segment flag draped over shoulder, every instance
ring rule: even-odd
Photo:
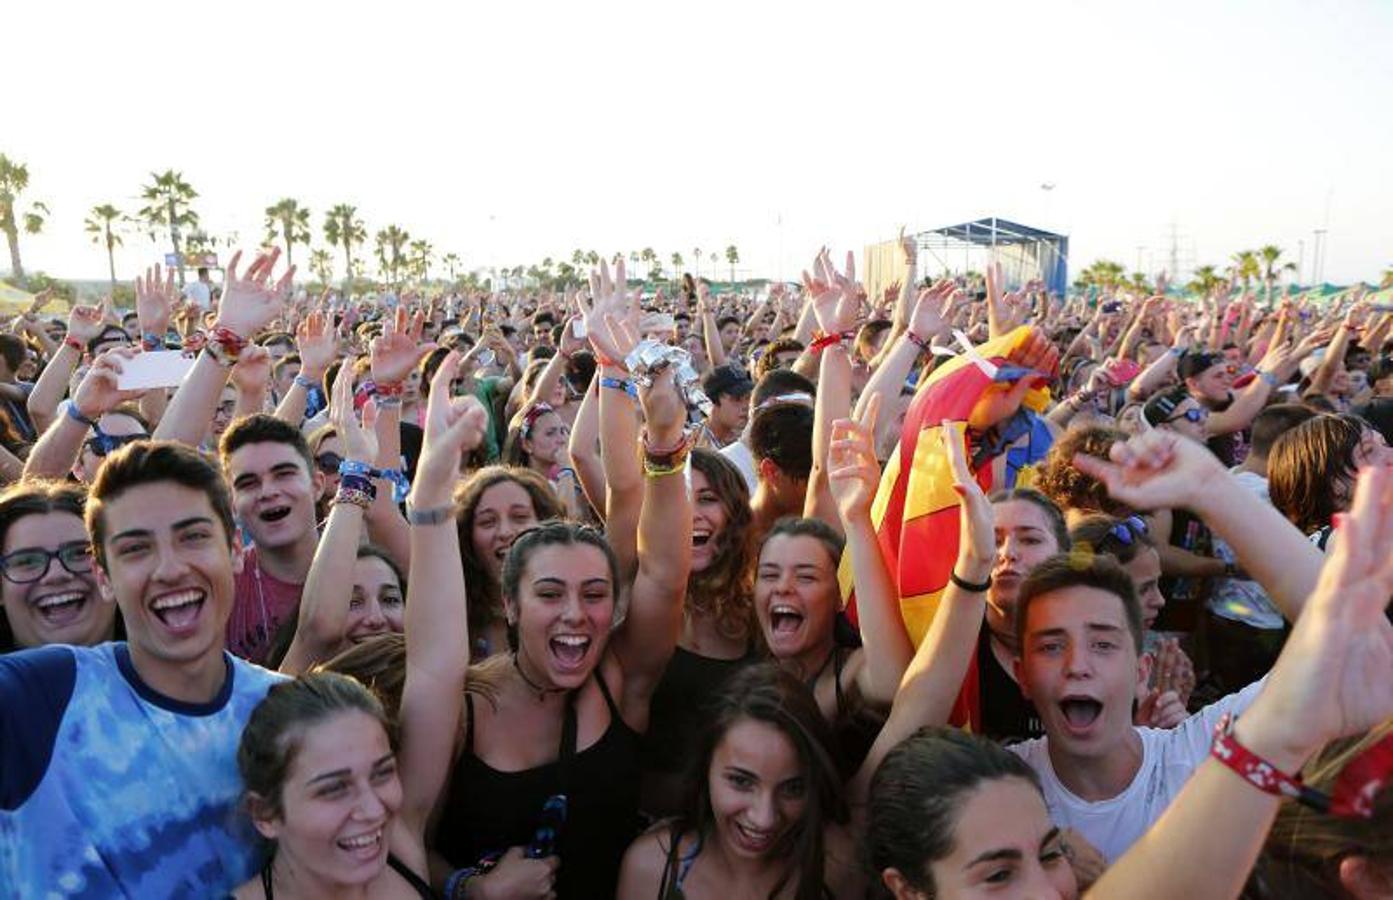
[[[959,506],[948,461],[940,440],[942,421],[964,422],[987,388],[1033,373],[1005,364],[1006,357],[1027,339],[1031,328],[1024,326],[977,347],[973,356],[956,356],[937,367],[918,389],[905,416],[900,442],[886,464],[871,512],[884,558],[897,583],[905,625],[916,646],[921,642],[933,618],[957,556],[959,535]],[[1028,467],[1044,458],[1052,440],[1048,428],[1034,413],[1043,409],[1049,398],[1046,389],[1031,389],[1022,404],[1031,413],[1023,423],[1024,433],[1005,453],[976,471],[978,482],[986,492],[1029,484],[1032,474]],[[951,721],[975,726],[979,720],[976,662],[975,657]],[[844,557],[839,576],[850,614],[855,617],[850,557]]]

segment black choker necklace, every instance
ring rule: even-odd
[[[539,685],[532,680],[521,668],[519,655],[518,651],[511,654],[513,666],[520,676],[530,689],[536,693],[539,703],[549,693],[565,693],[565,688],[550,688]]]

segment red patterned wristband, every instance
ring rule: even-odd
[[[1300,801],[1305,799],[1308,790],[1303,784],[1299,773],[1295,776],[1287,774],[1239,743],[1233,732],[1234,717],[1227,713],[1216,728],[1214,741],[1211,750],[1211,756],[1236,773],[1246,781],[1263,792]]]

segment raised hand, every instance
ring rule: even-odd
[[[239,393],[250,395],[256,395],[264,392],[269,384],[272,370],[272,361],[269,351],[264,347],[256,345],[248,345],[239,356],[230,373],[230,380]]]
[[[30,304],[23,314],[26,317],[37,316],[50,301],[54,294],[54,290],[50,287],[42,290],[35,295]]]
[[[328,412],[329,420],[344,443],[346,459],[372,465],[376,461],[378,442],[374,428],[377,417],[377,407],[374,400],[369,400],[363,409],[361,426],[354,410],[353,377],[349,364],[339,368],[333,383]]]
[[[241,252],[234,253],[227,267],[223,296],[219,305],[215,327],[224,327],[244,339],[250,339],[281,312],[292,285],[295,268],[291,267],[276,281],[271,281],[272,273],[281,251],[277,248],[268,253],[259,253],[243,275],[239,276],[237,270],[241,257]]]
[[[172,269],[167,272],[165,277],[161,279],[161,268],[158,263],[151,268],[147,268],[143,278],[138,274],[135,280],[136,310],[142,334],[154,334],[163,338],[167,331],[176,305],[180,298],[174,282],[175,274]]]
[[[962,423],[943,421],[940,435],[954,480],[953,489],[958,496],[961,509],[960,521],[959,554],[969,565],[990,570],[996,555],[993,509],[967,462],[965,430]]]
[[[672,446],[682,437],[687,418],[687,407],[675,384],[675,368],[669,366],[653,377],[650,386],[639,386],[639,399],[643,409],[645,423],[649,441],[658,446]]]
[[[449,504],[454,486],[458,478],[463,454],[477,447],[482,441],[488,421],[487,411],[473,395],[457,397],[451,395],[450,384],[458,371],[461,358],[457,351],[452,351],[445,356],[433,376],[427,404],[424,440],[411,495],[412,506],[421,509],[438,508]]]
[[[1166,729],[1174,728],[1181,724],[1189,715],[1175,690],[1161,690],[1158,686],[1148,689],[1139,697],[1134,718],[1134,724],[1143,727]]]
[[[611,317],[618,321],[628,321],[632,319],[636,334],[637,329],[636,302],[631,313],[624,260],[620,259],[616,264],[613,279],[606,261],[601,259],[599,271],[590,273],[590,299],[577,297],[577,308],[585,323],[588,338],[597,355],[622,363],[624,352],[611,342],[612,333],[605,320]]]
[[[882,395],[876,393],[867,405],[859,420],[849,418],[836,420],[833,424],[829,448],[828,473],[829,487],[844,524],[868,518],[880,482],[880,469],[875,453],[875,426]]]
[[[67,335],[85,346],[101,334],[104,324],[101,312],[97,307],[88,305],[75,305],[70,312],[68,320]]]
[[[951,317],[953,306],[962,295],[953,281],[945,279],[936,283],[932,287],[920,290],[908,318],[907,327],[914,336],[926,341],[947,333],[949,329],[948,321]]]
[[[1134,509],[1147,510],[1174,508],[1194,509],[1197,498],[1214,479],[1227,477],[1222,464],[1207,448],[1172,431],[1153,429],[1113,445],[1107,460],[1084,454],[1076,454],[1073,463],[1078,470],[1103,482],[1111,496]]]
[[[988,385],[968,416],[968,425],[977,430],[986,430],[1016,414],[1029,390],[1040,385],[1056,371],[1058,364],[1058,349],[1039,329],[1032,329],[1027,338],[1007,355],[1007,362],[1040,373],[1021,377],[1015,382]]]
[[[73,402],[81,415],[94,421],[122,403],[138,400],[144,392],[139,390],[122,390],[117,386],[123,363],[136,355],[139,351],[131,347],[121,347],[108,350],[98,355],[79,384],[73,396]]]
[[[319,383],[337,356],[337,336],[331,327],[329,318],[322,312],[314,310],[296,328],[295,337],[297,350],[301,360],[301,374],[308,380]]]
[[[585,348],[587,344],[586,338],[576,337],[574,332],[576,323],[584,321],[580,315],[573,315],[566,318],[563,324],[559,346],[559,351],[568,358],[575,353]]]
[[[804,270],[803,282],[820,329],[826,334],[840,334],[852,331],[855,327],[861,300],[859,285],[855,282],[854,255],[848,250],[845,273],[838,272],[831,260],[829,252],[824,247],[815,259],[812,276]]]
[[[381,334],[373,339],[370,345],[370,358],[372,377],[377,384],[396,384],[402,382],[425,356],[435,348],[434,344],[421,342],[424,323],[421,313],[409,315],[404,306],[399,306],[394,315],[386,320]]]

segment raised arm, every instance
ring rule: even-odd
[[[599,391],[600,452],[606,486],[605,515],[606,535],[619,561],[621,574],[626,581],[634,576],[638,566],[637,531],[644,488],[639,463],[634,452],[639,422],[633,399],[624,390],[603,389]],[[631,318],[624,261],[618,261],[612,279],[607,263],[602,260],[600,272],[591,274],[591,303],[582,307],[589,339],[596,352],[598,362],[597,379],[627,382],[630,374],[623,368],[625,356],[638,342]]]
[[[337,336],[328,317],[322,311],[313,310],[297,325],[295,335],[297,350],[301,360],[300,372],[274,412],[276,417],[299,428],[304,424],[308,408],[311,390],[321,390],[326,372],[337,356]]]
[[[1315,586],[1323,559],[1320,551],[1271,505],[1240,486],[1206,448],[1175,433],[1153,430],[1113,445],[1109,461],[1085,455],[1075,456],[1074,466],[1103,482],[1112,496],[1135,509],[1146,510],[1185,508],[1193,512],[1234,550],[1240,564],[1261,586],[1290,622],[1296,620],[1307,597]]]
[[[87,438],[90,426],[119,405],[137,399],[141,391],[122,391],[116,385],[124,362],[138,353],[134,348],[115,348],[99,355],[77,388],[68,414],[52,420],[32,449],[23,467],[23,478],[66,478],[78,460],[83,441]]]
[[[302,593],[295,635],[279,670],[290,675],[300,674],[332,653],[343,642],[353,590],[353,573],[366,510],[372,499],[341,486],[318,544]],[[353,410],[352,373],[342,366],[335,381],[330,406],[330,420],[345,445],[345,460],[350,464],[372,465],[376,449],[376,440],[373,429],[377,409],[371,401],[364,408],[361,427]]]
[[[230,379],[235,389],[236,396],[233,419],[265,411],[272,370],[272,363],[269,351],[264,347],[249,344],[240,354],[230,373]]]
[[[176,392],[154,436],[197,446],[208,429],[236,356],[265,324],[278,314],[290,289],[295,269],[290,267],[281,278],[273,282],[271,276],[280,252],[278,248],[268,253],[259,254],[241,277],[237,273],[241,252],[234,254],[227,268],[224,293],[209,341],[219,347],[216,351],[206,348],[201,352],[192,369]]]
[[[1389,597],[1393,595],[1393,560],[1386,551],[1393,529],[1393,475],[1386,467],[1378,467],[1361,472],[1351,512],[1342,517],[1341,536],[1265,687],[1233,728],[1232,738],[1262,762],[1250,775],[1242,775],[1212,756],[1202,763],[1158,822],[1112,866],[1085,896],[1090,900],[1148,900],[1183,896],[1189,900],[1224,900],[1238,896],[1261,850],[1282,799],[1254,785],[1273,771],[1293,775],[1330,740],[1366,731],[1393,716],[1393,632],[1386,615]]]
[[[650,387],[639,389],[646,425],[642,444],[644,455],[642,482],[643,496],[637,535],[638,569],[631,588],[627,619],[612,641],[624,672],[624,707],[626,721],[635,729],[646,725],[649,701],[676,645],[682,623],[683,605],[691,561],[692,509],[686,474],[689,456],[696,434],[685,434],[687,406],[676,387],[674,367],[669,366],[654,377]]]
[[[851,365],[845,336],[852,334],[860,307],[860,286],[855,282],[854,255],[848,251],[845,274],[838,272],[824,249],[815,260],[813,276],[804,273],[804,283],[821,331],[828,340],[841,337],[824,347],[821,354],[812,443],[812,463],[808,481],[804,512],[805,516],[819,519],[839,529],[841,524],[827,481],[827,460],[834,422],[850,416],[851,400]]]
[[[591,381],[577,411],[569,440],[569,451],[581,488],[592,508],[596,510],[604,510],[607,489],[603,464],[599,448],[600,436],[600,413],[599,402],[600,378],[597,373]]]
[[[963,425],[944,422],[940,433],[948,456],[961,509],[959,548],[953,571],[957,578],[946,587],[940,601],[941,605],[902,679],[888,718],[861,768],[848,787],[852,806],[864,806],[871,777],[887,753],[920,727],[947,723],[971,661],[985,614],[986,591],[969,591],[956,582],[972,585],[989,584],[995,549],[993,510],[966,461],[966,443]]]
[[[846,537],[846,550],[851,556],[859,624],[864,644],[857,654],[861,657],[855,671],[855,685],[860,696],[874,705],[884,707],[891,703],[914,651],[900,611],[899,592],[883,556],[870,513],[880,479],[880,472],[875,453],[874,434],[880,400],[873,399],[860,420],[842,419],[833,424],[828,479]]]
[[[712,310],[707,286],[703,281],[697,284],[698,314],[701,320],[703,339],[709,363],[712,368],[726,363],[726,352],[719,335],[717,324],[717,318]]]
[[[924,349],[935,339],[948,333],[947,321],[950,317],[954,305],[962,295],[951,280],[941,280],[931,288],[920,291],[908,319],[908,327],[900,328],[888,346],[888,351],[882,354],[856,404],[854,417],[861,419],[873,398],[880,396],[882,407],[888,409],[891,402],[896,399]],[[884,432],[893,427],[892,417],[886,416],[878,425],[878,431]]]
[[[409,503],[411,519],[411,561],[405,617],[406,671],[400,711],[403,798],[402,817],[412,832],[423,837],[427,820],[445,783],[452,764],[469,656],[465,584],[451,496],[464,453],[481,444],[488,416],[475,397],[452,398],[449,386],[461,357],[452,351],[436,371],[428,398],[424,443]]]
[[[54,421],[58,405],[68,391],[70,377],[81,361],[85,348],[91,340],[99,335],[103,325],[100,312],[95,306],[73,306],[69,315],[67,337],[51,356],[26,400],[26,408],[37,431],[44,432]]]

